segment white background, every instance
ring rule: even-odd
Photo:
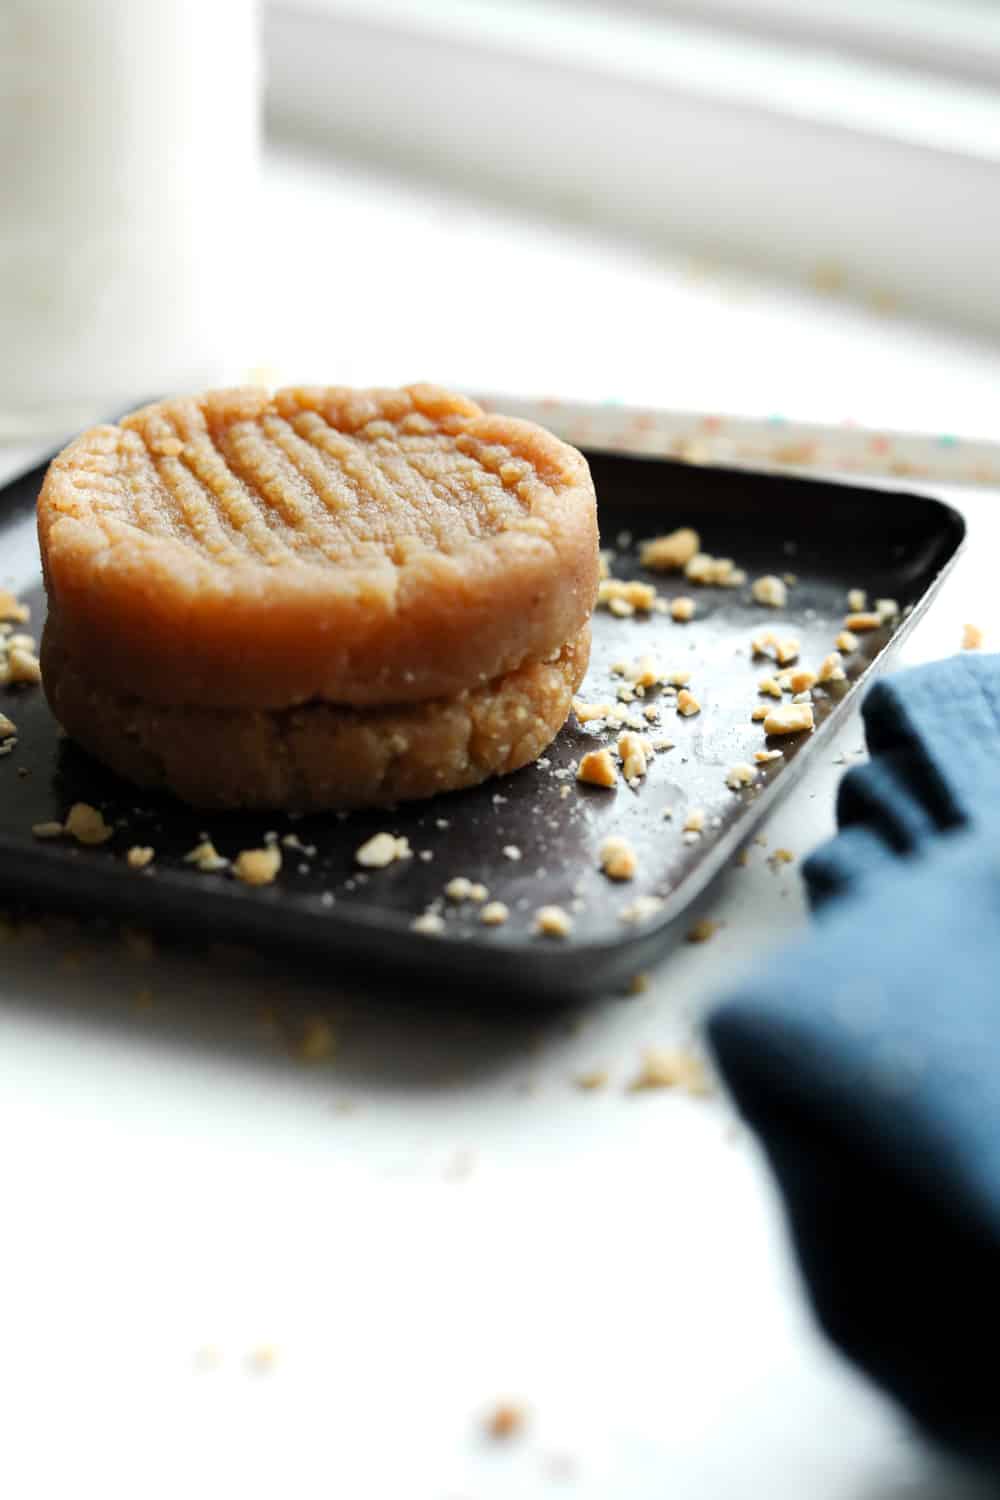
[[[529,1015],[517,1004],[439,1016],[414,984],[391,1006],[340,989],[335,972],[297,980],[278,964],[133,954],[53,930],[0,947],[0,1140],[3,1204],[0,1484],[8,1496],[337,1497],[353,1500],[528,1500],[562,1492],[592,1500],[938,1500],[972,1493],[910,1437],[896,1412],[828,1349],[813,1329],[788,1254],[775,1197],[755,1147],[721,1100],[625,1092],[644,1045],[688,1037],[706,1000],[805,921],[796,865],[773,872],[756,846],[748,869],[729,871],[701,907],[726,924],[709,944],[675,952],[644,996],[611,998],[568,1016]],[[270,161],[263,237],[273,261],[260,359],[278,374],[344,380],[431,378],[482,387],[918,427],[988,433],[996,417],[996,351],[964,339],[595,240],[285,157]],[[965,565],[907,650],[910,660],[950,653],[967,618],[1000,632],[993,579],[997,496],[969,491],[959,497],[976,529]],[[855,724],[764,832],[801,855],[830,831],[835,783],[861,742]],[[332,1061],[309,1066],[292,1055],[306,1015],[331,1014],[340,1045]],[[525,1432],[502,1449],[482,1436],[482,1417],[503,1397],[526,1404]],[[610,1070],[605,1092],[582,1094],[572,1078],[594,1065]],[[252,1356],[266,1345],[274,1360],[262,1371]],[[276,267],[294,243],[294,274]]]

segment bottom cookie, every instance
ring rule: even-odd
[[[42,678],[52,712],[73,739],[117,773],[140,786],[165,789],[196,807],[315,810],[377,806],[465,788],[524,766],[545,750],[564,722],[589,662],[589,623],[550,661],[532,662],[457,697],[382,708],[359,709],[318,702],[282,710],[220,709],[155,705],[135,697],[119,696],[94,681],[66,648],[57,619],[50,615],[42,640]]]

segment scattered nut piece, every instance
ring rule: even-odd
[[[865,591],[859,588],[855,588],[848,591],[847,596],[848,609],[853,612],[860,612],[865,610],[867,602],[867,595]]]
[[[898,601],[892,598],[875,599],[875,610],[883,622],[887,622],[897,617],[900,612]]]
[[[34,685],[41,682],[41,673],[39,660],[33,652],[20,646],[9,649],[6,654],[6,678],[11,685],[20,684]]]
[[[769,711],[764,721],[765,732],[769,735],[784,735],[813,730],[815,726],[813,707],[811,703],[789,703],[776,706]]]
[[[844,629],[838,634],[835,641],[835,645],[838,651],[847,654],[854,652],[857,648],[859,643],[858,638],[852,631]]]
[[[648,687],[657,686],[662,680],[663,675],[660,668],[651,656],[647,655],[627,667],[624,675],[631,684],[635,687],[644,689]]]
[[[773,656],[777,643],[777,637],[773,631],[766,631],[754,636],[751,641],[751,650],[752,658],[756,658],[768,656]]]
[[[573,920],[563,908],[553,905],[547,905],[538,909],[535,915],[535,930],[540,934],[553,937],[564,938],[569,936],[573,927]]]
[[[30,608],[22,603],[9,591],[0,589],[0,620],[18,623],[27,623],[30,618]]]
[[[577,773],[577,779],[587,784],[613,789],[617,783],[617,771],[608,748],[587,752],[581,759]]]
[[[17,735],[16,726],[11,719],[0,711],[0,741]]]
[[[45,821],[37,823],[32,826],[32,833],[35,838],[42,840],[60,838],[64,832],[64,825],[57,821]]]
[[[627,991],[629,995],[635,995],[643,993],[649,988],[650,980],[649,974],[644,972],[637,972],[632,977],[629,982]]]
[[[136,846],[130,848],[127,853],[126,860],[129,868],[139,870],[146,868],[151,864],[155,857],[155,851],[151,846]]]
[[[774,676],[761,679],[758,684],[758,692],[763,695],[769,696],[780,700],[782,696],[782,688],[780,683]]]
[[[816,673],[802,667],[791,674],[789,679],[791,690],[795,693],[807,692],[818,680]]]
[[[794,694],[791,701],[794,703],[808,703],[812,702],[812,696],[811,691],[807,690]]]
[[[627,907],[623,908],[619,914],[620,922],[631,925],[637,925],[653,918],[665,906],[662,898],[650,895],[644,895],[639,897]]]
[[[651,1047],[644,1050],[639,1072],[629,1085],[629,1092],[676,1087],[695,1095],[705,1095],[712,1091],[704,1064],[692,1051],[679,1048]]]
[[[680,715],[687,717],[695,715],[701,712],[701,704],[688,689],[682,687],[677,696],[677,710]]]
[[[611,836],[602,843],[599,852],[600,866],[604,873],[613,880],[626,881],[634,878],[638,865],[637,857],[634,848],[628,840],[619,836]]]
[[[755,722],[763,721],[766,717],[769,711],[765,705],[758,705],[752,711],[751,716],[751,720]]]
[[[450,901],[457,903],[468,901],[479,903],[485,902],[489,894],[487,887],[479,882],[473,882],[464,877],[455,877],[445,885],[445,894]]]
[[[752,594],[755,601],[766,606],[777,608],[784,608],[787,603],[787,587],[782,579],[774,575],[765,575],[753,581]]]
[[[185,862],[194,864],[202,872],[215,872],[229,867],[229,860],[219,855],[212,842],[205,839],[183,856]]]
[[[647,770],[647,754],[651,749],[650,741],[633,731],[624,731],[618,736],[617,751],[622,761],[624,778],[629,782],[636,778],[644,777]]]
[[[505,858],[513,862],[520,860],[522,856],[520,848],[518,846],[510,844],[503,847],[501,852]]]
[[[114,829],[106,823],[101,812],[89,804],[78,802],[71,807],[65,821],[65,832],[82,844],[88,846],[96,846],[106,843],[113,835]]]
[[[498,926],[506,923],[509,918],[510,912],[506,904],[500,901],[490,901],[483,906],[480,913],[480,922],[488,926]]]
[[[690,685],[691,675],[690,671],[679,670],[670,673],[668,679],[669,685],[677,689],[685,688]]]
[[[817,681],[822,684],[829,682],[846,680],[846,675],[843,665],[842,658],[838,652],[832,652],[822,661],[818,670]]]
[[[505,1441],[517,1435],[523,1430],[526,1420],[526,1416],[523,1406],[510,1402],[503,1402],[497,1405],[486,1421],[486,1430],[489,1437],[496,1440]]]
[[[588,703],[575,698],[572,705],[578,721],[583,724],[599,719],[604,719],[611,712],[612,704],[606,702],[594,703]]]
[[[686,932],[686,941],[693,944],[702,943],[710,940],[719,929],[721,924],[717,921],[707,918],[701,918]]]
[[[985,633],[981,628],[973,624],[964,624],[963,629],[961,646],[962,650],[977,650],[982,648]]]
[[[782,641],[778,641],[775,646],[776,660],[779,666],[786,666],[797,659],[800,649],[800,644],[798,640],[793,638],[788,638]]]
[[[795,858],[794,852],[786,848],[777,848],[770,857],[773,863],[778,864],[785,864],[792,863]]]
[[[608,606],[610,613],[619,618],[626,618],[631,617],[635,613],[633,605],[627,601],[619,597],[614,597],[609,602]]]
[[[690,811],[687,816],[683,825],[683,831],[687,833],[701,833],[704,827],[705,815],[703,810],[699,808],[695,808]]]
[[[847,615],[843,621],[843,628],[853,633],[866,632],[880,628],[883,623],[882,617],[876,612],[855,612]]]
[[[363,867],[376,869],[385,868],[397,861],[405,860],[413,856],[407,837],[397,837],[387,832],[381,832],[374,835],[358,848],[355,853],[355,862]]]
[[[640,551],[640,565],[655,571],[673,571],[683,568],[700,550],[700,539],[698,533],[690,528],[681,528],[669,534],[655,537],[641,544]]]
[[[409,930],[426,935],[441,935],[445,930],[445,924],[443,919],[437,912],[427,911],[412,920]]]
[[[689,622],[695,615],[695,605],[694,600],[687,596],[678,596],[671,601],[670,612],[672,619],[676,622]]]
[[[599,582],[597,603],[608,607],[614,614],[629,615],[636,611],[647,613],[652,609],[656,596],[656,589],[651,585],[636,581],[627,581],[610,578]]]
[[[757,750],[754,754],[754,760],[759,764],[764,764],[779,758],[783,758],[783,751],[776,749]]]
[[[692,557],[685,566],[685,576],[692,582],[702,585],[716,585],[732,587],[745,582],[745,572],[735,568],[733,558],[716,558],[708,554],[699,552]]]
[[[262,848],[250,849],[239,852],[233,864],[233,873],[237,879],[250,886],[260,886],[273,883],[282,867],[282,857],[280,849],[275,845]]]
[[[733,766],[729,771],[726,777],[726,788],[736,791],[751,785],[754,779],[755,773],[752,765],[745,763],[740,763]]]

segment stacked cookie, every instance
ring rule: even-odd
[[[427,385],[390,391],[335,388],[239,389],[162,402],[81,435],[52,463],[38,501],[39,536],[50,607],[41,650],[44,684],[53,712],[74,739],[123,776],[205,807],[325,808],[376,805],[466,787],[527,764],[558,732],[586,669],[599,566],[595,497],[583,456],[534,424],[486,414],[472,402]]]

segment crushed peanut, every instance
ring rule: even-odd
[[[237,879],[250,886],[260,886],[273,883],[282,867],[282,854],[277,844],[262,848],[250,849],[239,852],[233,864],[233,873]]]
[[[698,807],[689,812],[683,825],[683,831],[686,833],[700,833],[704,830],[705,816],[704,811]]]
[[[771,860],[776,864],[785,864],[792,863],[795,858],[794,852],[786,848],[777,848],[772,855]]]
[[[609,878],[619,881],[633,880],[638,866],[637,857],[634,848],[628,840],[619,836],[611,836],[602,843],[599,853],[600,867]]]
[[[41,682],[41,673],[39,660],[33,651],[19,645],[9,647],[6,653],[6,666],[5,679],[12,685],[22,684],[27,685],[36,685]]]
[[[574,1079],[575,1086],[584,1091],[595,1091],[606,1087],[609,1081],[609,1074],[606,1068],[596,1068],[577,1075]]]
[[[688,689],[682,687],[677,696],[677,712],[681,715],[687,717],[695,715],[701,712],[701,704]]]
[[[781,641],[777,641],[775,646],[776,660],[779,666],[786,666],[797,659],[800,649],[800,642],[792,637]]]
[[[846,680],[846,675],[843,665],[842,658],[838,652],[833,652],[823,659],[818,670],[817,681],[821,684],[829,682]]]
[[[631,603],[624,599],[619,597],[614,597],[609,602],[608,607],[611,614],[619,618],[627,618],[633,616],[635,612],[634,607]]]
[[[883,623],[882,617],[876,612],[856,612],[847,615],[843,621],[843,628],[854,634],[879,629]]]
[[[336,1036],[329,1020],[320,1016],[312,1016],[305,1019],[301,1038],[297,1049],[298,1055],[303,1061],[310,1062],[322,1061],[332,1056],[336,1049]]]
[[[617,771],[608,748],[601,749],[588,752],[582,757],[577,772],[577,779],[583,783],[613,789],[617,783]]]
[[[719,929],[721,924],[717,921],[707,918],[701,918],[686,932],[686,941],[693,944],[702,943],[711,939]]]
[[[355,862],[365,868],[379,869],[385,868],[395,862],[411,858],[412,854],[407,837],[398,837],[386,832],[381,832],[374,835],[355,851]]]
[[[776,706],[769,711],[764,721],[765,732],[770,735],[784,735],[813,730],[815,726],[813,707],[811,703],[789,703]]]
[[[736,568],[732,558],[715,558],[709,554],[698,552],[685,565],[685,576],[692,582],[702,585],[717,585],[727,587],[734,587],[745,582],[746,576],[743,570]]]
[[[779,700],[782,696],[782,688],[780,683],[774,676],[761,679],[758,684],[758,692],[763,695],[769,696]]]
[[[479,903],[485,902],[489,894],[487,887],[480,883],[471,881],[465,877],[452,878],[446,885],[444,891],[447,898],[454,903],[461,903],[468,901]]]
[[[16,726],[12,720],[0,711],[0,740],[2,740],[16,736],[17,731]]]
[[[647,655],[627,667],[624,674],[627,680],[635,687],[643,689],[659,685],[663,678],[662,671],[651,656]]]
[[[630,782],[635,778],[643,778],[647,770],[647,756],[652,750],[649,740],[643,736],[632,731],[623,731],[618,737],[617,750],[622,762],[623,771],[626,781]]]
[[[754,722],[759,722],[765,719],[769,711],[767,707],[763,705],[755,706],[751,713],[751,720]]]
[[[864,590],[857,588],[853,588],[847,592],[847,601],[848,609],[853,612],[860,612],[865,610],[867,602],[867,595]]]
[[[510,1439],[520,1433],[525,1426],[526,1415],[522,1406],[509,1402],[503,1402],[498,1405],[486,1420],[486,1431],[490,1438],[502,1441]]]
[[[45,821],[37,823],[32,826],[32,833],[35,838],[42,840],[60,838],[64,832],[64,825],[57,821]]]
[[[23,604],[9,591],[0,589],[0,620],[18,623],[27,623],[30,618],[30,607]]]
[[[782,579],[774,575],[765,575],[753,581],[752,590],[752,596],[756,602],[774,608],[784,608],[787,603],[787,587]]]
[[[625,615],[636,611],[647,613],[652,610],[656,595],[656,590],[652,585],[636,581],[627,581],[610,578],[599,582],[597,604],[608,606],[612,613],[623,613],[614,606],[626,605]]]
[[[754,760],[759,764],[765,764],[779,758],[783,758],[783,751],[776,749],[757,750],[754,754]]]
[[[639,1071],[628,1087],[629,1093],[662,1088],[680,1088],[694,1095],[705,1095],[712,1091],[704,1063],[691,1051],[679,1048],[651,1047],[644,1050]]]
[[[691,678],[691,672],[684,670],[679,670],[670,673],[668,679],[669,685],[677,689],[683,688],[689,686]]]
[[[215,872],[228,868],[229,861],[218,853],[210,839],[205,839],[183,856],[185,862],[193,864],[202,872]]]
[[[671,533],[655,537],[641,544],[640,551],[640,565],[655,571],[673,571],[683,568],[700,550],[700,539],[698,533],[690,528],[681,528]]]
[[[883,623],[897,618],[900,612],[898,601],[892,598],[875,599],[875,609]]]
[[[612,709],[612,704],[607,702],[593,703],[588,703],[574,697],[572,707],[579,723],[584,724],[601,719],[605,719]]]
[[[687,596],[678,596],[671,601],[670,612],[673,621],[682,623],[688,622],[694,617],[696,608],[694,600]]]
[[[790,674],[789,682],[791,689],[794,693],[800,693],[808,691],[818,680],[817,673],[804,668],[802,668]]]
[[[79,802],[72,805],[66,818],[64,828],[65,832],[82,844],[88,846],[97,846],[105,843],[113,836],[114,830],[105,820],[100,811],[89,804]]]
[[[623,908],[619,914],[620,921],[629,925],[636,925],[652,919],[655,915],[661,911],[664,905],[662,898],[650,895],[644,895],[639,897],[627,907]]]
[[[155,857],[155,851],[151,846],[136,846],[130,848],[127,853],[126,859],[128,867],[132,869],[143,869],[149,866]]]
[[[851,631],[845,629],[838,634],[835,640],[835,645],[838,651],[847,654],[854,652],[857,648],[859,643],[857,635]]]
[[[982,648],[985,633],[981,628],[973,624],[965,624],[963,628],[961,646],[961,650],[977,650]]]
[[[488,926],[497,926],[506,923],[510,915],[509,909],[506,904],[500,901],[490,901],[483,906],[480,913],[480,922]]]
[[[520,860],[522,856],[521,850],[518,846],[510,844],[502,847],[502,855],[510,861],[515,862]]]
[[[573,920],[563,908],[555,905],[546,905],[537,910],[535,916],[535,931],[542,935],[561,938],[567,938],[573,930]]]
[[[753,767],[746,763],[740,763],[733,766],[729,771],[726,777],[726,785],[729,789],[737,791],[752,784],[755,775]]]
[[[752,658],[756,658],[768,656],[773,656],[777,645],[777,637],[773,631],[766,631],[754,636],[751,641],[751,650]]]

